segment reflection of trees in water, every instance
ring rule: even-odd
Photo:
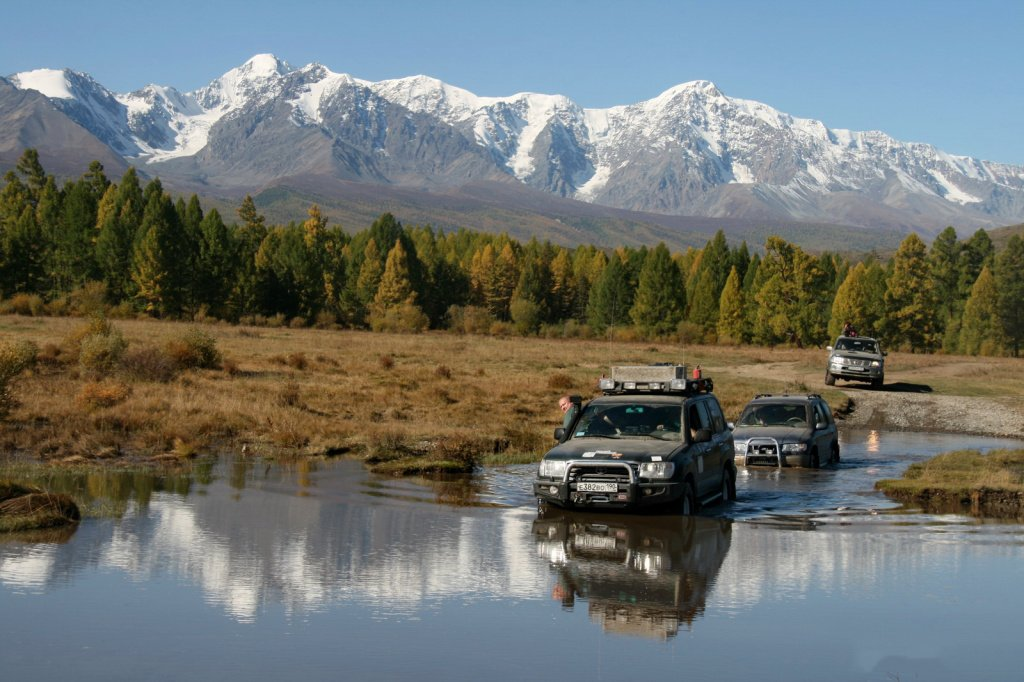
[[[533,529],[539,553],[550,561],[557,574],[557,582],[551,594],[566,608],[573,608],[577,597],[587,600],[590,617],[608,632],[659,638],[675,637],[681,622],[689,626],[704,612],[706,600],[730,546],[731,521],[693,517],[633,517],[553,511],[534,521]]]

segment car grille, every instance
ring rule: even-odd
[[[843,362],[847,365],[853,367],[867,367],[870,365],[870,361],[865,359],[855,358],[843,358]]]
[[[590,482],[612,482],[620,484],[629,484],[633,478],[628,464],[598,464],[594,465],[588,464],[575,463],[570,465],[567,478],[569,483]]]
[[[780,466],[779,444],[773,439],[752,439],[748,442],[745,462],[749,466],[763,465],[774,466]]]

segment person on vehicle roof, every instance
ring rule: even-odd
[[[857,332],[856,328],[852,325],[850,321],[846,321],[843,328],[842,335],[849,337],[857,337]]]

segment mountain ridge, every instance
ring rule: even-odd
[[[335,72],[316,62],[297,68],[271,54],[260,54],[191,93],[153,84],[130,93],[113,94],[85,73],[41,69],[12,75],[7,81],[24,92],[34,90],[127,162],[172,184],[204,187],[209,192],[259,191],[282,178],[326,178],[439,192],[476,182],[513,182],[554,195],[612,208],[650,214],[832,224],[933,235],[949,224],[966,231],[1024,221],[1024,168],[948,154],[926,144],[900,142],[881,132],[832,129],[819,121],[794,117],[760,102],[728,97],[710,81],[697,80],[673,86],[650,100],[603,109],[584,109],[564,95],[520,93],[505,97],[483,97],[425,75],[374,82]]]

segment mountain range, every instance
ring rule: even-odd
[[[464,221],[467,213],[507,212],[512,224],[528,213],[545,217],[559,241],[604,241],[585,234],[590,230],[619,243],[657,239],[679,242],[681,233],[705,233],[723,226],[735,235],[777,227],[833,226],[832,238],[864,231],[894,236],[912,231],[929,236],[952,224],[962,233],[1024,221],[1024,167],[947,154],[927,144],[900,142],[882,133],[831,129],[822,122],[790,116],[759,102],[728,97],[709,81],[684,82],[645,102],[602,109],[584,109],[565,96],[522,93],[506,97],[482,97],[426,76],[372,82],[333,72],[316,62],[297,69],[268,54],[258,55],[197,90],[188,93],[154,84],[130,93],[113,93],[88,75],[71,70],[38,69],[0,78],[0,168],[12,167],[25,147],[36,147],[48,172],[78,176],[93,158],[101,161],[113,177],[130,164],[172,188],[230,201],[246,192],[285,204],[299,196],[338,206],[403,206],[429,222]]]

